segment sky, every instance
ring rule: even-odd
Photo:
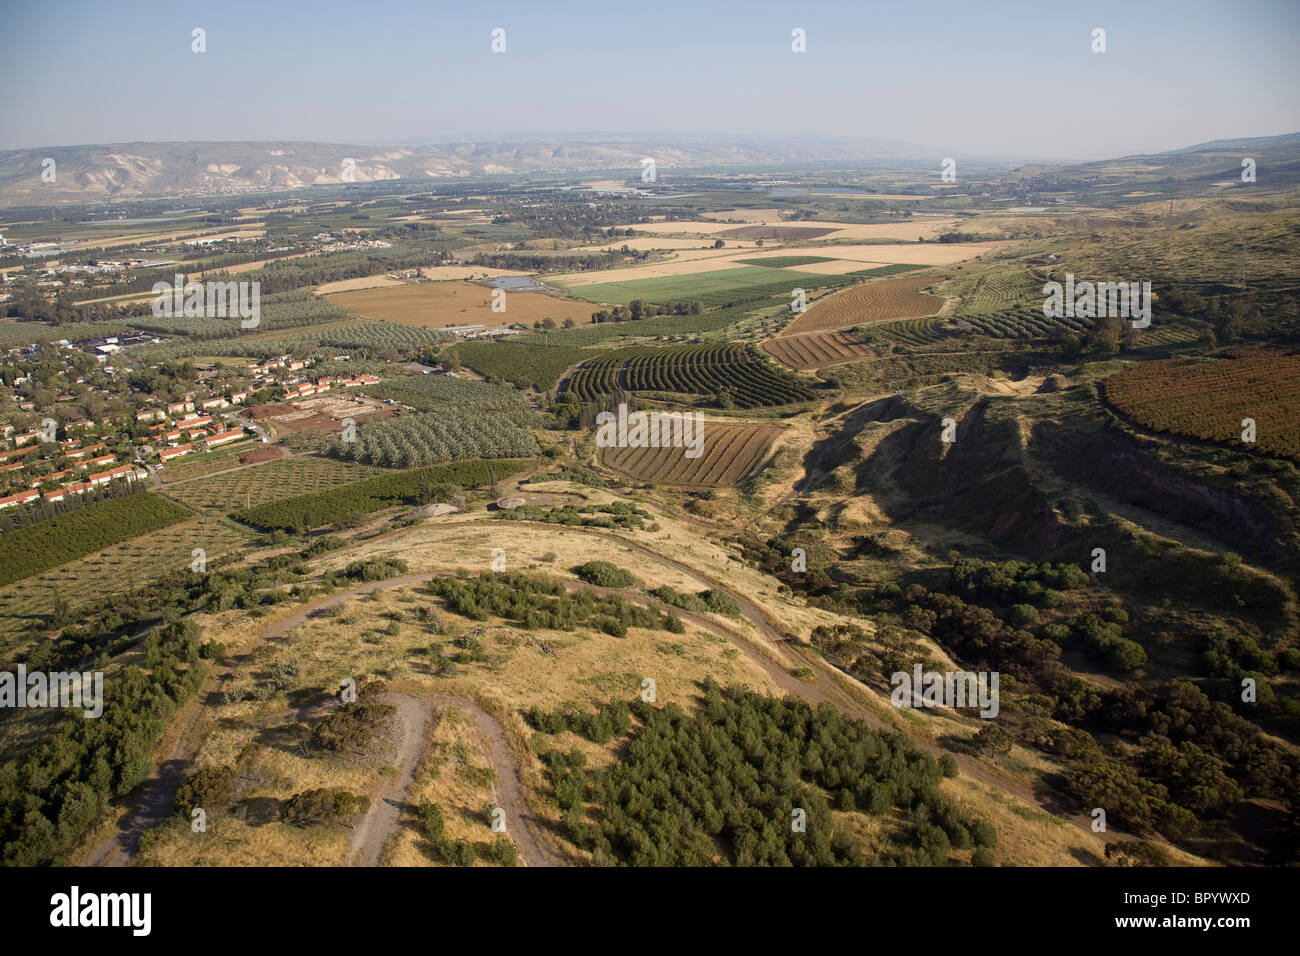
[[[947,154],[1004,158],[1095,158],[1172,149],[1208,140],[1300,132],[1300,1],[1282,0],[1076,2],[1072,0],[888,0],[570,2],[539,0],[524,3],[369,0],[365,1],[75,2],[56,5],[13,4],[4,11],[0,61],[6,89],[0,115],[0,149],[139,141],[295,140],[371,144],[534,137],[598,137],[601,133],[796,136],[815,134],[890,139],[937,148]],[[206,53],[192,52],[192,29],[205,30]],[[792,29],[805,30],[806,53],[792,52]],[[505,30],[505,53],[492,53],[492,30]],[[1092,52],[1094,28],[1105,29],[1106,51]]]

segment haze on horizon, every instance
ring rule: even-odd
[[[756,2],[742,5],[673,1],[637,6],[590,2],[453,4],[398,2],[269,5],[240,0],[178,4],[133,0],[114,6],[76,0],[53,15],[47,7],[24,6],[8,10],[0,48],[8,85],[0,138],[1,149],[142,141],[312,141],[373,144],[602,134],[865,137],[932,146],[953,155],[1028,159],[1093,158],[1168,150],[1214,139],[1274,135],[1300,130],[1300,63],[1294,55],[1300,5],[1287,0],[1104,2],[1044,7],[1024,0],[895,4]],[[791,52],[791,30],[797,26],[807,33],[807,53]],[[191,29],[205,29],[207,52],[191,52]],[[1093,28],[1107,30],[1105,54],[1090,50]],[[506,53],[491,52],[491,30],[506,30]]]

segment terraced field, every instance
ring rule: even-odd
[[[873,326],[872,332],[900,344],[917,347],[934,343],[944,337],[937,327],[935,318],[924,318],[917,320],[905,320],[885,322]]]
[[[907,277],[877,281],[852,287],[818,302],[787,327],[783,335],[793,335],[810,332],[844,329],[867,323],[896,318],[920,318],[937,313],[942,304],[942,298],[921,293],[917,290],[933,281],[928,278]]]
[[[962,297],[961,303],[956,311],[956,315],[978,315],[1006,310],[1037,303],[1041,306],[1042,295],[1041,290],[1042,284],[1028,269],[998,269],[984,272],[977,280],[973,289]]]
[[[601,450],[600,461],[602,465],[639,480],[689,489],[705,489],[736,484],[745,478],[759,463],[783,427],[773,424],[728,423],[704,421],[703,426],[703,452],[697,459],[686,458],[684,448],[606,448]]]
[[[841,331],[830,331],[777,337],[762,343],[761,348],[774,358],[792,369],[809,370],[840,363],[875,357],[876,351],[849,333]]]

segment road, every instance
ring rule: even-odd
[[[826,701],[846,715],[888,732],[897,730],[864,700],[878,693],[840,672],[810,650],[785,641],[777,625],[760,605],[713,576],[641,544],[600,529],[582,528],[580,533],[608,539],[653,561],[673,567],[699,584],[731,594],[742,614],[766,641],[757,640],[742,629],[710,616],[678,610],[679,616],[730,641],[764,670],[780,689],[815,705]],[[398,774],[390,788],[372,805],[352,842],[352,865],[378,865],[388,842],[400,822],[400,814],[422,746],[430,707],[451,705],[474,716],[501,784],[500,801],[507,814],[508,829],[527,865],[563,865],[535,838],[520,782],[517,760],[498,721],[469,700],[431,693],[426,696],[399,695]],[[83,865],[125,865],[137,854],[140,835],[171,813],[177,787],[200,742],[192,738],[201,714],[201,702],[231,668],[219,668],[174,722],[164,745],[171,744],[165,762],[138,791],[115,833],[84,858]],[[435,574],[405,574],[366,583],[312,602],[261,632],[259,643],[281,636],[323,610],[371,592],[424,583]],[[1049,796],[1041,796],[1007,774],[966,754],[952,753],[961,773],[1058,817],[1061,812]],[[772,653],[776,648],[815,675],[811,681],[796,677]],[[936,758],[950,752],[923,738],[913,739]],[[1067,817],[1077,827],[1091,834],[1091,818],[1082,813]],[[1110,829],[1099,836],[1107,842],[1132,838]],[[481,524],[482,518],[444,522],[448,525]],[[538,524],[538,528],[554,532],[558,526]],[[566,582],[572,590],[587,586],[577,582]],[[516,527],[526,527],[533,523],[522,521]]]

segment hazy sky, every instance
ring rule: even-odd
[[[152,140],[310,140],[357,143],[600,132],[857,135],[909,141],[960,155],[1085,158],[1164,150],[1213,139],[1300,131],[1300,4],[1293,0],[1067,2],[1063,0],[944,0],[808,2],[643,2],[338,2],[334,1],[96,2],[7,5],[0,40],[5,88],[0,118],[0,148]],[[207,53],[190,52],[193,27],[206,29]],[[791,52],[791,29],[806,29],[807,53]],[[494,27],[506,29],[506,53],[489,50]],[[1107,52],[1090,51],[1095,26],[1106,29]]]

